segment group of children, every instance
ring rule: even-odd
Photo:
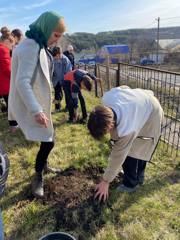
[[[54,60],[54,68],[52,80],[53,85],[54,89],[54,96],[55,110],[56,112],[60,111],[61,107],[61,103],[63,96],[63,91],[65,96],[66,109],[68,110],[69,114],[69,118],[68,122],[72,122],[73,123],[77,122],[82,123],[86,122],[87,118],[87,113],[85,101],[81,90],[83,89],[88,91],[92,91],[92,81],[96,81],[97,79],[94,75],[87,72],[81,69],[76,69],[72,70],[74,67],[68,58],[63,53],[61,47],[55,47],[52,49],[52,53]],[[82,113],[82,118],[79,119],[78,112],[77,113],[78,105],[78,101],[80,102]]]

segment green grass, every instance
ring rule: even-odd
[[[89,240],[172,240],[180,240],[180,158],[172,156],[166,151],[166,144],[160,143],[153,158],[155,164],[148,164],[146,172],[146,183],[137,192],[132,194],[122,193],[117,193],[114,188],[110,188],[110,197],[109,202],[112,208],[105,208],[100,216],[103,220],[105,224],[91,235],[86,238]],[[36,240],[45,234],[54,230],[55,224],[54,213],[58,206],[54,207],[46,202],[41,201],[30,198],[31,192],[30,185],[34,170],[34,160],[40,144],[26,141],[20,131],[14,134],[8,133],[8,124],[5,117],[0,116],[0,140],[4,145],[9,157],[11,164],[10,172],[4,197],[0,200],[3,212],[3,218],[5,227],[6,239],[21,240]],[[93,140],[88,133],[86,126],[77,124],[71,125],[60,122],[68,115],[65,113],[58,113],[53,115],[54,123],[56,130],[56,144],[49,158],[52,166],[59,166],[64,169],[73,166],[79,170],[84,169],[89,166],[106,166],[108,155],[110,150],[108,146],[108,137],[104,138],[104,142],[98,142]],[[86,100],[88,104],[88,111],[101,101],[86,93]],[[78,237],[78,230],[69,232]],[[53,175],[48,175],[45,181],[50,181]]]

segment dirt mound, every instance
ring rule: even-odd
[[[65,208],[70,208],[74,207],[78,205],[84,201],[86,201],[89,196],[92,195],[94,187],[99,176],[102,171],[101,169],[96,170],[96,174],[92,174],[93,171],[88,169],[85,171],[79,171],[72,168],[71,168],[61,173],[62,174],[51,179],[49,181],[45,186],[45,196],[46,202],[52,202],[60,204]]]
[[[103,172],[103,168],[89,168],[83,171],[79,171],[74,169],[75,168],[71,168],[61,173],[62,174],[51,179],[45,186],[45,200],[48,204],[56,206],[55,211],[56,226],[54,230],[57,231],[61,230],[76,233],[78,236],[78,240],[88,239],[88,235],[89,236],[96,233],[98,229],[102,227],[105,222],[103,214],[105,209],[110,206],[106,203],[100,203],[96,200],[94,200],[94,189],[95,185],[99,179]]]

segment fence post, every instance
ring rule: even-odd
[[[116,80],[116,87],[120,86],[120,63],[118,63],[117,75]]]
[[[97,87],[97,81],[93,81],[95,82],[95,96],[98,97],[98,87],[97,89],[98,85]],[[97,64],[95,64],[94,71],[95,76],[98,77],[97,74],[98,73],[97,68]]]
[[[108,88],[109,91],[111,88],[110,76],[110,72],[109,69],[110,71],[109,66],[109,56],[107,56],[106,69],[106,77]]]

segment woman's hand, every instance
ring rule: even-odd
[[[101,200],[105,201],[108,197],[109,183],[103,180],[98,184],[96,185],[95,190],[96,191],[95,198],[99,197],[98,198],[98,200],[101,201]]]
[[[35,115],[35,121],[40,124],[45,126],[47,128],[48,123],[49,119],[46,117],[45,113],[41,112],[39,112],[39,113]]]

